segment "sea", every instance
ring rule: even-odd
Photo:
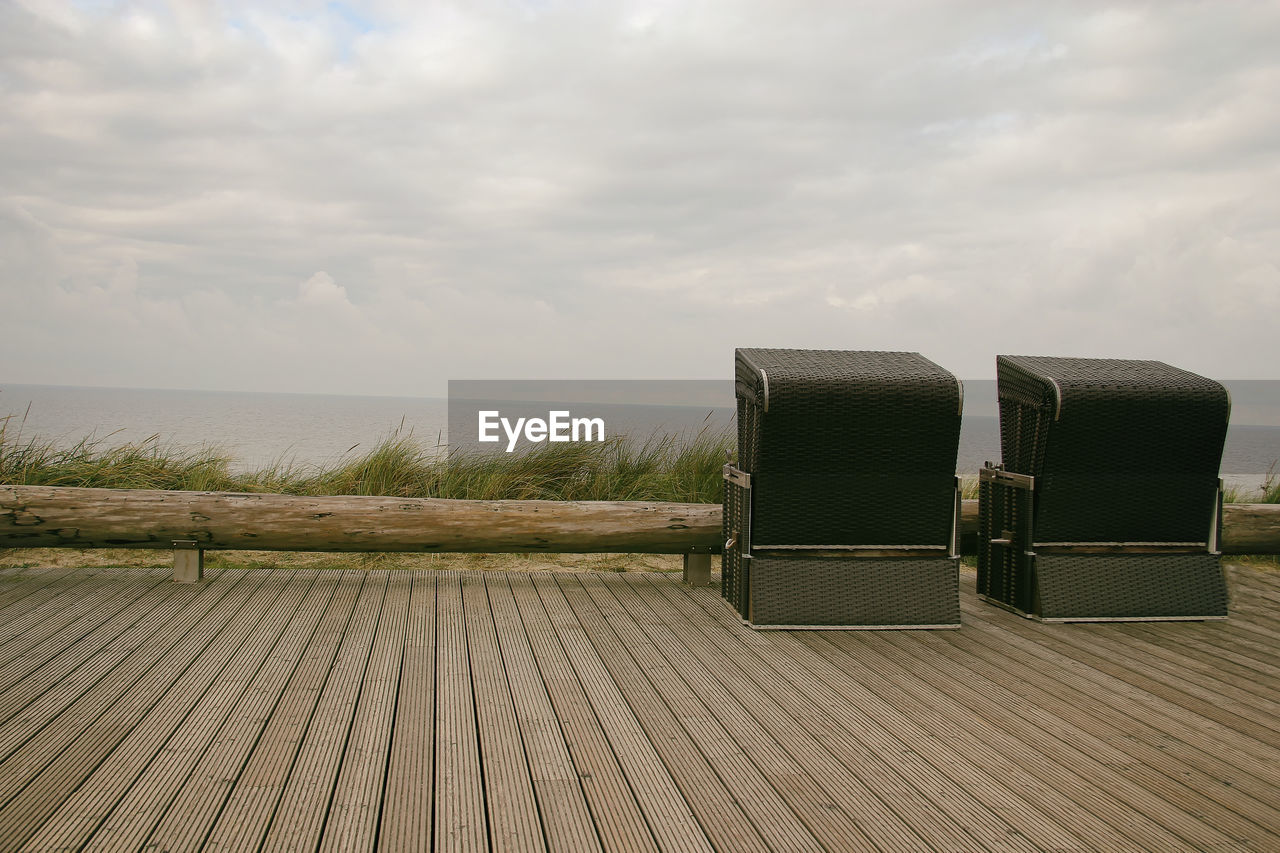
[[[291,465],[297,468],[328,467],[359,456],[391,435],[408,435],[429,449],[448,447],[448,399],[442,398],[134,389],[0,383],[0,420],[10,444],[33,437],[70,445],[90,437],[104,447],[149,441],[174,449],[214,447],[232,457],[232,470],[247,471],[274,465]],[[1234,405],[1220,472],[1225,482],[1248,490],[1260,486],[1269,471],[1280,471],[1280,381],[1227,381]],[[967,380],[957,472],[974,476],[986,460],[999,461],[1000,449],[994,380]],[[637,406],[628,433],[642,438],[655,431],[690,436],[704,430],[732,430],[732,384],[726,383],[725,406]]]

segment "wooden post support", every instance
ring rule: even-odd
[[[685,553],[683,567],[683,582],[696,587],[710,586],[711,555],[707,553]]]
[[[173,542],[174,552],[174,583],[192,583],[199,582],[203,577],[203,551],[195,540],[177,540]]]

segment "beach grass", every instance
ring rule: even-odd
[[[722,500],[721,467],[737,446],[733,432],[704,429],[692,435],[659,433],[638,440],[621,434],[600,442],[545,444],[520,454],[448,454],[442,446],[422,444],[410,433],[395,430],[362,454],[345,455],[329,466],[301,465],[282,459],[251,471],[235,471],[233,455],[213,446],[186,448],[166,444],[157,434],[137,443],[113,444],[112,435],[84,437],[73,444],[27,436],[0,417],[0,484],[294,494],[299,495],[365,495],[478,499],[631,500],[718,503]],[[1280,503],[1280,476],[1274,463],[1256,488],[1230,486],[1223,495],[1226,503]],[[966,475],[960,485],[965,499],[977,499],[978,478]]]
[[[394,431],[363,454],[344,457],[331,466],[298,465],[282,460],[248,472],[233,471],[233,457],[216,447],[182,448],[167,445],[156,435],[137,443],[112,444],[110,437],[89,436],[71,445],[9,431],[8,422],[0,422],[0,484],[271,493],[302,495],[368,495],[476,499],[637,500],[713,503],[721,501],[721,467],[736,443],[733,434],[705,429],[693,435],[657,434],[637,441],[621,434],[600,442],[546,444],[518,454],[446,453],[443,448],[421,444],[412,435]]]
[[[1280,473],[1276,472],[1278,462],[1273,462],[1257,487],[1252,489],[1244,486],[1230,486],[1224,489],[1224,503],[1280,503]]]

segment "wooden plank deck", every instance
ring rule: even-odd
[[[677,576],[654,574],[226,570],[197,585],[174,585],[158,570],[7,570],[0,573],[0,850],[844,850],[1280,850],[1280,574],[1232,566],[1232,616],[1227,622],[1042,625],[976,601],[972,574],[962,576],[964,627],[959,631],[753,632],[711,590],[682,587]]]

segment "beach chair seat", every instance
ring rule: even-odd
[[[1011,356],[997,356],[1002,465],[988,465],[980,473],[979,593],[990,601],[1047,620],[1224,618],[1227,604],[1217,545],[1221,522],[1221,490],[1218,474],[1231,404],[1222,384],[1157,361]]]
[[[956,377],[916,353],[767,349],[738,349],[735,361],[738,432],[738,461],[725,467],[725,546],[721,594],[755,627],[958,627],[957,500],[955,469],[963,391]]]

